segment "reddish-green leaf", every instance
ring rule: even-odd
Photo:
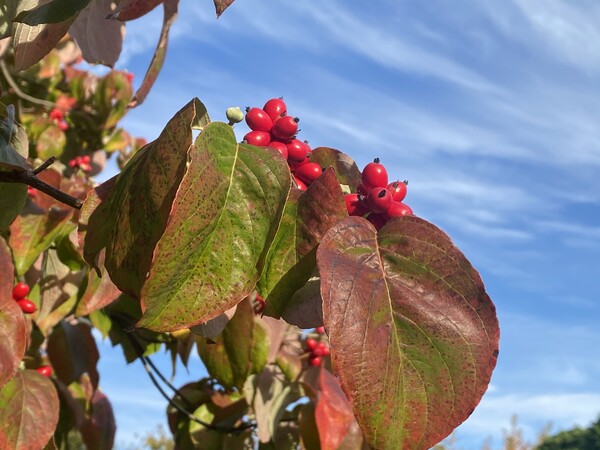
[[[494,305],[486,293],[480,276],[464,256],[441,230],[420,218],[409,216],[390,221],[377,233],[369,222],[359,217],[351,217],[333,227],[322,240],[317,256],[321,282],[324,321],[330,341],[333,366],[352,405],[356,416],[369,444],[376,448],[427,449],[441,440],[469,416],[485,392],[497,359],[499,332]]]
[[[191,152],[189,165],[170,212],[170,219],[164,232],[154,251],[152,265],[140,297],[146,310],[138,325],[160,331],[183,328],[212,319],[238,303],[252,291],[259,277],[266,251],[277,229],[291,182],[288,166],[280,153],[273,149],[237,144],[232,128],[224,123],[212,123],[204,128]]]
[[[293,294],[305,284],[315,270],[314,252],[322,237],[330,227],[347,216],[345,204],[341,189],[333,169],[329,168],[303,194],[298,190],[292,190],[287,200],[281,224],[269,250],[258,287],[258,291],[266,300],[265,314],[279,318],[288,308],[295,308],[290,303]],[[292,313],[289,318],[295,326],[306,325],[299,320],[297,324]],[[316,302],[313,309],[317,309],[321,306]]]
[[[53,367],[58,378],[67,385],[75,381],[79,381],[81,376],[85,373],[89,375],[93,388],[96,389],[98,385],[99,376],[96,365],[99,359],[99,353],[94,339],[91,332],[91,327],[83,323],[79,323],[75,325],[62,321],[54,330],[49,338],[47,351]]]
[[[104,269],[101,273],[102,277],[99,277],[96,272],[90,271],[88,278],[86,289],[77,306],[76,313],[77,316],[84,316],[104,307],[117,300],[121,293],[118,289],[112,282]]]
[[[149,270],[155,245],[163,233],[171,211],[171,205],[186,168],[187,153],[192,143],[192,128],[196,120],[199,101],[195,99],[189,103],[172,118],[159,137],[135,154],[124,169],[114,181],[109,180],[107,189],[90,194],[86,200],[81,220],[88,223],[79,229],[86,232],[84,248],[84,255],[87,261],[94,264],[102,247],[106,246],[106,267],[113,281],[119,289],[137,298]],[[100,206],[88,216],[87,204]]]
[[[123,24],[117,21],[112,21],[106,20],[106,16],[112,13],[112,0],[91,0],[87,6],[81,10],[69,30],[69,34],[73,37],[81,49],[83,57],[87,62],[95,64],[100,63],[108,66],[113,67],[120,55],[125,28]]]
[[[319,386],[320,394],[315,412],[315,416],[319,434],[320,445],[322,450],[337,450],[346,436],[351,424],[355,419],[352,411],[352,407],[332,373],[325,369],[321,369],[319,379]]]
[[[140,86],[129,105],[132,108],[138,106],[143,103],[145,99],[157,78],[162,68],[166,56],[168,41],[169,31],[177,16],[177,13],[179,0],[165,0],[163,3],[164,13],[163,24],[157,45],[148,69]]]
[[[14,378],[0,390],[0,447],[4,449],[42,449],[53,434],[58,421],[59,411],[59,399],[53,383],[47,378],[33,370],[25,370],[16,374]]]
[[[13,251],[16,270],[19,275],[23,275],[41,254],[45,250],[49,247],[56,238],[62,235],[66,235],[76,226],[70,220],[73,214],[72,210],[66,210],[52,208],[47,213],[41,212],[22,215],[18,217],[11,225],[11,233],[9,243]]]
[[[95,390],[92,397],[89,407],[91,410],[84,418],[79,427],[83,439],[88,450],[111,450],[113,447],[116,428],[115,418],[111,404],[107,397],[99,390]]]
[[[233,0],[214,0],[214,3],[216,11],[217,17],[218,17],[235,1]]]
[[[16,302],[12,299],[11,294],[14,282],[14,268],[11,259],[10,251],[4,240],[0,237],[0,388],[6,384],[15,374],[26,349],[27,333],[23,314]]]
[[[107,17],[109,19],[117,19],[120,21],[128,21],[137,19],[148,13],[160,4],[164,2],[164,0],[122,0],[119,4],[118,9]]]
[[[74,272],[59,260],[56,250],[50,249],[45,256],[42,263],[42,271],[43,277],[39,280],[40,292],[40,302],[37,315],[35,317],[36,323],[44,335],[48,334],[50,330],[72,311],[76,303],[79,286],[85,275],[84,271]]]
[[[32,26],[53,23],[59,23],[72,17],[88,5],[90,0],[52,0],[51,2],[41,4],[31,10],[21,12],[18,16],[13,19],[14,22],[21,22]]]
[[[16,183],[0,183],[0,192],[2,193],[0,196],[0,234],[4,233],[22,210],[25,204],[27,196],[27,185]]]
[[[355,193],[355,189],[361,181],[361,174],[359,169],[355,162],[350,156],[338,150],[326,147],[319,147],[314,149],[311,155],[311,161],[317,163],[323,167],[327,167],[331,166],[335,169],[339,182],[342,184],[350,186],[351,190]]]

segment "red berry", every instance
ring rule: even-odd
[[[286,144],[282,142],[278,141],[274,141],[272,140],[269,144],[270,147],[274,148],[280,152],[287,161],[288,158],[288,150]]]
[[[79,168],[83,171],[87,173],[90,173],[92,169],[90,164],[85,163],[81,163],[79,166]]]
[[[265,111],[261,109],[257,108],[247,108],[246,110],[247,112],[245,118],[247,124],[251,130],[256,131],[261,131],[268,132],[272,129],[273,125],[273,121]]]
[[[407,192],[407,182],[395,181],[397,182],[391,183],[386,188],[392,193],[392,197],[393,201],[401,202],[406,196]]]
[[[279,98],[274,98],[267,101],[264,106],[263,109],[266,113],[272,120],[274,123],[278,119],[286,115],[287,113],[287,107],[283,99]]]
[[[89,155],[84,155],[80,157],[80,163],[87,164],[89,164],[91,161],[91,159]]]
[[[34,303],[27,299],[22,299],[17,301],[17,303],[23,312],[27,314],[30,314],[36,311],[36,307]]]
[[[305,183],[301,180],[295,176],[293,177],[298,189],[305,191],[307,190],[307,187]]]
[[[307,348],[310,350],[314,350],[318,346],[318,342],[313,338],[308,338],[305,343]]]
[[[47,365],[44,365],[37,368],[36,371],[42,375],[49,378],[52,375],[53,371],[51,367]]]
[[[405,203],[393,201],[388,208],[386,212],[387,217],[391,218],[394,217],[399,217],[407,215],[413,215],[412,209],[407,205]]]
[[[368,195],[366,200],[368,208],[374,213],[385,213],[392,202],[392,194],[385,188],[380,188],[378,187],[371,190]]]
[[[325,329],[324,326],[321,326],[316,328],[316,332],[319,334],[323,334],[325,333]]]
[[[58,127],[63,131],[64,131],[68,130],[69,126],[67,122],[63,120],[63,121],[58,122]]]
[[[317,348],[320,349],[320,355],[316,355],[319,356],[329,356],[330,352],[328,347],[324,342],[320,342]],[[313,352],[313,354],[317,354],[315,353]]]
[[[30,186],[28,186],[28,188],[27,195],[33,197],[37,196],[37,189],[34,188]]]
[[[260,314],[264,311],[265,305],[265,301],[260,295],[256,294],[256,295],[253,302],[252,303],[253,309],[255,314]]]
[[[387,172],[384,166],[379,162],[379,158],[376,158],[373,163],[367,164],[363,170],[361,180],[363,185],[365,189],[369,191],[376,187],[386,187],[388,184],[388,177]]]
[[[309,358],[309,364],[312,366],[316,367],[320,366],[322,361],[321,357],[317,356],[312,356],[310,357]]]
[[[127,79],[129,83],[132,83],[134,76],[135,75],[131,72],[127,72],[126,75]]]
[[[19,282],[13,287],[12,292],[12,297],[13,299],[18,301],[23,299],[29,294],[30,290],[29,286],[25,283]]]
[[[59,122],[63,120],[64,119],[64,115],[63,111],[57,108],[53,108],[50,113],[49,115],[50,119],[55,120],[53,121]]]
[[[293,139],[293,137],[297,134],[298,130],[298,126],[299,118],[290,116],[284,116],[274,122],[273,129],[272,127],[271,133],[275,138],[283,140]]]
[[[288,161],[291,163],[295,163],[299,164],[305,161],[310,153],[309,147],[303,142],[297,139],[293,139],[292,141],[286,144],[288,153]]]
[[[360,183],[357,187],[356,192],[357,190],[357,194],[360,194],[366,197],[367,196],[369,191],[365,189],[363,185],[361,184]]]
[[[387,218],[384,216],[380,214],[371,213],[367,216],[367,220],[373,224],[376,229],[377,230],[381,229],[385,224],[387,222]]]
[[[271,138],[269,132],[259,131],[251,131],[245,135],[243,140],[248,144],[258,146],[269,146]]]
[[[364,201],[364,197],[362,195],[354,193],[345,195],[345,201],[348,213],[351,216],[363,216],[369,212],[368,208]]]
[[[308,163],[302,164],[295,169],[295,175],[309,185],[317,179],[323,172],[321,167],[318,163],[309,162]]]

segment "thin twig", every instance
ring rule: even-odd
[[[37,98],[29,95],[23,92],[16,83],[12,77],[4,59],[0,59],[0,69],[7,81],[10,86],[14,91],[17,96],[32,103],[33,103],[52,109],[57,105],[55,103],[42,99]]]
[[[54,162],[55,158],[52,157],[35,170],[24,170],[0,171],[0,182],[15,183],[19,183],[26,184],[52,197],[60,202],[77,209],[81,209],[83,205],[83,201],[63,192],[39,179],[36,175],[41,171],[46,169]]]

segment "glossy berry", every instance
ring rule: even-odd
[[[61,110],[57,108],[54,108],[50,111],[49,118],[57,122],[60,122],[64,120],[64,112]]]
[[[381,188],[377,187],[372,189],[369,193],[366,199],[367,205],[371,212],[376,213],[385,213],[392,202],[392,194],[385,188]]]
[[[283,140],[288,140],[292,139],[297,134],[298,130],[298,126],[299,118],[290,116],[284,116],[274,122],[273,129],[272,127],[271,133],[275,138]]]
[[[367,191],[371,191],[374,187],[380,187],[385,188],[388,184],[388,175],[386,170],[384,166],[379,162],[379,158],[376,158],[373,163],[367,164],[363,170],[361,180],[364,187]]]
[[[278,119],[286,115],[287,113],[287,107],[283,99],[279,98],[274,98],[267,101],[264,106],[263,109],[266,113],[272,120],[274,123]]]
[[[367,220],[373,224],[376,230],[380,229],[384,226],[387,221],[387,217],[381,214],[370,213],[367,217]]]
[[[407,192],[407,182],[395,181],[397,182],[390,183],[386,188],[392,193],[392,197],[393,201],[401,202],[406,196]]]
[[[37,368],[36,371],[42,375],[49,378],[52,375],[53,371],[51,367],[47,365],[44,365]]]
[[[265,111],[261,109],[257,108],[246,108],[246,114],[245,119],[247,124],[251,130],[256,131],[262,131],[267,132],[271,131],[273,125],[273,121]]]
[[[36,307],[34,303],[27,299],[21,299],[23,300],[18,300],[17,303],[21,309],[23,313],[28,314],[34,313],[36,311]]]
[[[295,176],[293,177],[298,189],[305,191],[307,190],[307,185],[300,179]]]
[[[323,345],[320,345],[323,343],[319,343],[313,350],[312,348],[312,355],[315,356],[324,356],[324,349]]]
[[[318,347],[318,342],[313,338],[308,338],[305,343],[307,348],[312,351],[313,350]]]
[[[269,146],[271,138],[269,132],[259,131],[251,131],[245,135],[243,141],[248,144],[258,146]]]
[[[345,195],[345,201],[348,213],[351,216],[362,216],[368,213],[369,210],[366,204],[362,195],[354,193]]]
[[[131,84],[134,78],[134,74],[131,72],[126,72],[126,77],[129,83]]]
[[[301,163],[305,161],[310,153],[309,149],[305,143],[297,139],[294,139],[286,145],[288,152],[288,161],[291,163]]]
[[[314,350],[316,351],[312,353],[316,355],[317,356],[329,356],[330,352],[328,347],[324,342],[320,342],[318,345],[317,349]],[[317,355],[316,350],[319,349],[319,351],[320,355]]]
[[[312,356],[310,357],[309,358],[309,364],[312,366],[317,367],[321,365],[322,361],[321,357],[317,356]]]
[[[325,329],[324,326],[319,326],[321,327],[318,327],[314,330],[319,334],[323,334],[325,333]]]
[[[288,151],[287,146],[285,143],[278,141],[274,141],[272,140],[269,144],[270,147],[274,148],[279,151],[286,160],[288,159]]]
[[[298,166],[295,171],[295,175],[309,185],[315,181],[323,172],[321,167],[319,164],[311,162]]]
[[[30,290],[29,286],[25,283],[19,282],[13,287],[12,292],[12,297],[13,299],[18,301],[23,299],[29,294]]]
[[[407,205],[405,203],[393,201],[390,205],[386,211],[386,216],[390,218],[403,216],[408,215],[413,215],[412,209]]]
[[[31,197],[33,197],[37,196],[37,189],[34,188],[30,186],[28,186],[27,195]]]

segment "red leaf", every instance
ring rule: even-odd
[[[214,0],[215,7],[216,11],[218,17],[232,4],[234,0]]]
[[[91,414],[86,415],[80,426],[80,430],[84,441],[88,450],[109,450],[113,448],[114,440],[116,429],[115,419],[110,401],[102,392],[96,390],[93,395],[90,406],[91,410]]]
[[[120,21],[129,21],[137,19],[143,16],[151,11],[165,0],[122,0],[119,5],[116,11],[108,16],[107,19],[117,19]]]
[[[486,390],[498,355],[499,330],[494,306],[486,292],[480,276],[446,234],[433,225],[417,217],[408,216],[391,220],[378,233],[368,221],[359,217],[351,217],[334,226],[323,239],[317,253],[317,260],[321,277],[324,322],[330,340],[332,364],[369,444],[376,448],[427,449],[444,438],[470,415]]]
[[[53,434],[58,421],[59,399],[53,383],[47,378],[33,370],[26,370],[17,373],[13,379],[0,390],[0,444],[2,449],[42,449]]]
[[[332,374],[327,370],[321,368],[319,380],[320,395],[316,407],[315,414],[319,435],[321,450],[337,450],[344,439],[352,423],[355,419],[352,411],[352,407],[338,383]]]
[[[16,302],[12,299],[11,294],[14,281],[14,270],[9,249],[4,240],[0,238],[0,388],[6,384],[16,373],[20,362],[24,355],[26,349],[27,333],[23,314]]]

